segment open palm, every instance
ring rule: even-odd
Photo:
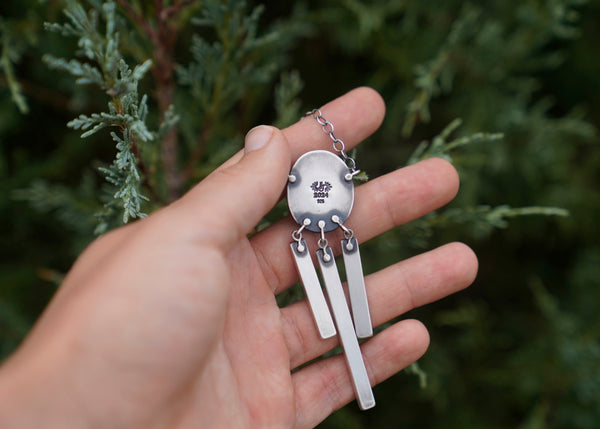
[[[335,356],[302,366],[337,345],[337,339],[321,340],[305,301],[279,309],[274,297],[298,281],[289,246],[295,223],[286,218],[247,239],[247,233],[281,197],[292,161],[310,149],[330,149],[332,143],[313,120],[304,120],[282,131],[263,126],[250,132],[247,140],[270,135],[264,147],[234,156],[180,200],[145,219],[101,237],[84,252],[70,272],[59,292],[20,350],[1,369],[0,398],[6,386],[20,386],[11,397],[15,404],[24,398],[44,419],[44,427],[176,428],[219,427],[314,427],[332,412],[352,400],[354,396],[344,357]],[[348,223],[361,243],[395,226],[410,221],[450,201],[459,188],[455,170],[443,160],[431,159],[383,176],[357,188],[354,208]],[[412,308],[434,301],[472,283],[478,264],[469,248],[456,242],[396,264],[366,277],[366,286],[375,327]],[[401,370],[424,354],[429,340],[426,329],[417,321],[404,319],[361,345],[372,385]],[[331,121],[349,149],[377,129],[385,112],[380,96],[368,88],[359,88],[322,107],[323,115]],[[22,427],[38,427],[32,417],[21,417]],[[313,236],[305,235],[314,250]]]

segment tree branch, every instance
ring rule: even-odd
[[[177,35],[177,28],[170,24],[168,20],[162,17],[163,13],[163,0],[155,0],[155,10],[157,26],[157,40],[154,51],[155,67],[153,71],[157,84],[156,95],[163,120],[166,113],[173,102],[175,91],[174,66],[174,53]],[[169,201],[173,201],[180,196],[184,184],[180,173],[178,157],[179,153],[178,130],[174,125],[165,135],[161,147],[161,152],[164,172],[167,185],[167,197]]]
[[[148,36],[154,46],[153,53],[154,66],[152,72],[156,82],[156,90],[155,94],[162,119],[173,102],[175,90],[174,67],[174,51],[177,35],[177,28],[169,24],[169,18],[181,10],[181,8],[189,3],[188,1],[179,2],[165,10],[163,0],[154,0],[155,25],[154,26],[142,15],[136,12],[127,0],[117,0],[128,16],[138,24]],[[178,153],[178,134],[177,127],[172,127],[165,135],[161,144],[161,157],[163,170],[167,184],[167,200],[172,201],[179,197],[183,184],[182,177],[179,170]]]
[[[161,20],[161,16],[163,8],[163,0],[154,0],[155,10],[155,14],[158,19]]]
[[[146,21],[142,15],[136,12],[134,8],[125,0],[116,0],[121,7],[125,10],[126,14],[140,26],[156,46],[157,40],[157,34],[156,30],[152,27],[148,21]]]
[[[197,0],[185,0],[177,2],[168,8],[161,11],[161,19],[165,20],[173,18],[184,8],[193,4],[197,2]]]

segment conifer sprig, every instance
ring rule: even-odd
[[[191,20],[199,31],[192,38],[190,49],[191,61],[185,65],[181,64],[176,67],[176,74],[180,85],[187,87],[191,102],[194,106],[194,123],[198,124],[196,128],[187,132],[197,136],[194,140],[189,142],[191,152],[183,172],[183,179],[188,180],[198,171],[197,166],[206,154],[212,134],[220,123],[231,121],[226,116],[232,108],[260,86],[270,83],[286,62],[286,55],[294,40],[308,31],[308,25],[304,23],[304,12],[298,8],[294,13],[295,21],[276,23],[263,32],[259,31],[259,23],[264,11],[264,6],[250,7],[244,0],[208,0],[203,2],[200,16]],[[298,79],[289,82],[292,92],[298,93],[302,85]]]
[[[109,96],[108,111],[87,115],[83,114],[69,122],[66,126],[83,131],[81,138],[88,137],[105,128],[118,128],[118,132],[111,132],[112,140],[116,143],[117,155],[111,166],[99,168],[107,182],[114,187],[113,198],[119,202],[122,223],[127,223],[129,220],[146,216],[142,210],[142,202],[149,200],[141,191],[143,179],[140,169],[140,160],[138,156],[140,145],[153,140],[155,135],[147,128],[146,121],[148,110],[147,99],[145,95],[139,98],[138,87],[140,81],[152,66],[151,59],[130,68],[119,49],[119,34],[116,30],[116,5],[113,1],[93,2],[91,10],[87,13],[80,4],[71,0],[65,12],[68,22],[63,24],[52,23],[46,24],[46,29],[68,36],[77,37],[81,55],[85,60],[73,59],[68,60],[48,55],[44,55],[44,60],[51,68],[68,72],[76,78],[76,83],[83,85],[95,85],[102,89]],[[104,207],[97,230],[100,234],[108,229],[110,216],[116,209],[114,202],[109,201]],[[100,22],[105,23],[102,30]]]
[[[538,206],[516,207],[512,207],[508,205],[502,205],[494,207],[487,205],[479,205],[481,206],[450,208],[442,212],[433,213],[418,221],[421,228],[428,228],[449,226],[459,224],[468,224],[471,230],[477,235],[485,234],[495,228],[507,228],[509,219],[516,217],[541,215],[544,216],[557,216],[564,217],[569,216],[569,211],[562,208]]]
[[[4,72],[4,76],[13,101],[21,113],[25,114],[29,112],[29,107],[23,94],[21,86],[15,75],[14,64],[18,62],[21,54],[19,45],[10,30],[10,25],[0,17],[0,70]]]
[[[415,79],[414,84],[418,92],[408,105],[406,117],[402,130],[403,136],[409,136],[419,121],[427,123],[431,120],[429,105],[432,98],[451,90],[454,71],[451,62],[451,58],[457,46],[473,34],[473,29],[480,15],[479,11],[467,4],[462,9],[461,13],[452,26],[445,42],[441,47],[436,57],[425,63],[419,64],[415,67]]]
[[[468,136],[460,137],[450,141],[447,141],[451,133],[457,129],[462,123],[461,119],[457,118],[449,124],[437,135],[433,138],[431,142],[426,140],[420,143],[408,160],[407,165],[410,165],[425,159],[433,157],[438,157],[446,160],[452,163],[451,151],[457,148],[471,144],[501,140],[505,136],[501,133],[487,133],[481,132],[472,134]]]

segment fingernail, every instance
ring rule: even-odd
[[[250,130],[247,134],[245,138],[245,153],[246,153],[263,148],[269,141],[271,138],[273,131],[271,127],[263,125],[260,125]]]

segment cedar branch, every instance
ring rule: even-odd
[[[157,85],[155,95],[163,120],[168,109],[173,103],[175,90],[174,67],[175,62],[174,52],[177,36],[177,28],[171,23],[171,19],[177,15],[183,8],[196,2],[187,0],[177,2],[165,9],[163,0],[154,0],[155,25],[153,25],[140,14],[125,0],[117,0],[128,16],[139,25],[147,35],[154,46],[153,53],[154,66],[152,72]],[[180,196],[183,185],[183,178],[179,170],[178,153],[178,130],[175,125],[165,134],[161,146],[161,154],[163,169],[167,186],[167,198],[170,202]]]

